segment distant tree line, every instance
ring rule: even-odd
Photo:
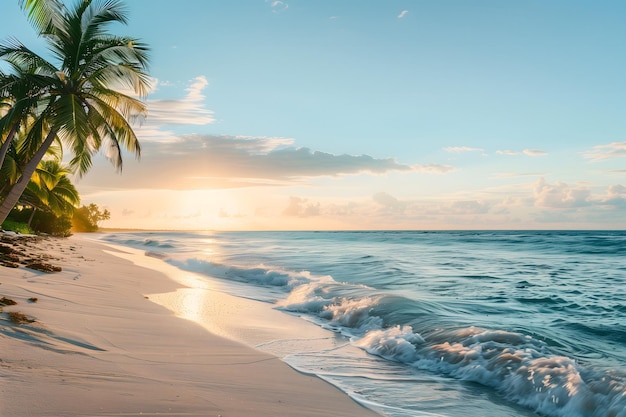
[[[21,232],[32,232],[40,234],[48,234],[56,236],[67,237],[73,232],[94,232],[98,230],[100,222],[110,219],[110,212],[106,209],[102,209],[93,203],[86,206],[84,205],[71,211],[66,213],[56,214],[50,210],[37,208],[32,206],[19,206],[13,209],[5,222],[2,226],[7,229],[12,229],[16,228]],[[20,226],[26,226],[23,230]]]

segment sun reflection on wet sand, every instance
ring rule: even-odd
[[[182,287],[169,292],[145,295],[149,300],[170,310],[178,317],[195,322],[213,334],[228,338],[250,346],[257,347],[281,340],[286,341],[290,344],[323,350],[335,348],[338,343],[346,343],[346,341],[338,340],[335,334],[300,318],[274,309],[271,304],[234,296],[227,293],[226,286],[217,279],[195,273],[183,271],[159,259],[148,256],[141,250],[109,245],[115,249],[111,254],[128,260],[140,266],[152,269],[165,274]]]

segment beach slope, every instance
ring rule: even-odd
[[[2,306],[0,322],[0,415],[7,417],[38,416],[218,416],[224,417],[265,416],[377,416],[374,412],[362,407],[346,395],[320,379],[299,373],[275,357],[210,333],[194,322],[176,317],[171,311],[150,301],[148,295],[175,291],[178,285],[160,272],[142,267],[112,253],[113,249],[79,236],[66,239],[45,239],[30,243],[27,252],[45,254],[48,263],[63,267],[61,272],[46,273],[23,267],[15,268],[0,266],[0,296],[18,304]],[[9,320],[9,312],[18,312],[34,322],[17,324]]]

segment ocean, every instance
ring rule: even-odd
[[[234,296],[256,300],[268,307],[324,328],[333,344],[299,344],[292,335],[255,346],[276,355],[296,369],[323,378],[367,406],[389,417],[428,416],[486,417],[493,416],[626,417],[626,231],[365,231],[361,232],[175,232],[112,233],[101,236],[104,242],[145,250],[146,255],[157,257],[181,270],[197,273],[202,279],[219,281]]]

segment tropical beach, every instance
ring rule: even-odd
[[[14,247],[13,267],[3,266],[0,283],[2,363],[2,412],[8,416],[200,415],[373,416],[520,417],[623,416],[626,409],[626,384],[623,318],[625,233],[605,231],[481,232],[125,232],[82,234],[64,239],[8,235],[3,237],[2,252]],[[50,267],[44,272],[24,266],[33,260]]]
[[[60,272],[46,273],[28,269],[3,267],[0,271],[0,296],[15,301],[16,305],[4,305],[0,327],[1,362],[0,411],[3,416],[81,416],[130,415],[261,416],[362,416],[375,415],[319,378],[298,373],[277,358],[210,333],[196,323],[177,317],[169,310],[150,301],[153,296],[175,291],[180,285],[157,270],[136,265],[127,258],[129,254],[82,237],[74,237],[67,239],[41,239],[28,247],[29,256],[45,253],[51,262],[64,269]],[[29,323],[12,323],[7,314],[13,311],[24,314]],[[213,309],[227,308],[215,294]]]
[[[413,2],[246,0],[234,2],[147,0],[7,0],[1,2],[0,49],[0,416],[177,416],[626,417],[626,143],[624,139],[626,3],[619,1],[564,0],[519,2],[452,0]]]

